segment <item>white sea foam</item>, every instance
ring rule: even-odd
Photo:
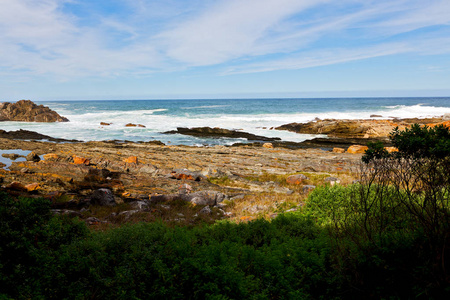
[[[197,138],[178,135],[165,135],[160,133],[182,127],[217,127],[241,130],[255,134],[271,137],[279,137],[286,141],[294,141],[299,142],[315,136],[299,134],[286,131],[269,130],[270,128],[293,122],[302,123],[310,121],[316,118],[325,119],[369,119],[371,115],[380,115],[384,118],[394,117],[399,118],[410,118],[417,117],[422,118],[442,115],[450,112],[450,107],[439,107],[423,104],[386,106],[364,111],[348,108],[344,111],[324,111],[315,113],[309,112],[252,114],[229,114],[225,111],[216,114],[214,109],[208,114],[197,114],[192,110],[188,110],[184,113],[173,114],[168,108],[143,109],[123,111],[119,110],[102,110],[93,106],[88,110],[89,104],[80,108],[64,103],[57,103],[51,106],[71,121],[66,123],[38,123],[16,122],[2,122],[2,129],[9,130],[25,129],[60,138],[84,140],[110,140],[114,139],[139,141],[160,140],[165,143],[178,144],[202,145],[210,143],[223,144],[231,144],[237,141],[232,139],[218,139],[214,140]],[[124,127],[128,123],[143,124],[147,128],[135,127]],[[211,105],[210,108],[226,107],[229,105]],[[113,123],[109,126],[101,126],[100,122]],[[189,108],[209,108],[206,105]]]

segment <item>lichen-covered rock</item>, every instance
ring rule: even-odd
[[[365,153],[366,150],[368,150],[368,148],[367,146],[359,145],[351,145],[347,150],[348,153],[355,154]]]
[[[40,155],[38,155],[33,151],[31,152],[26,156],[26,160],[28,161],[39,162],[41,160],[39,156]]]
[[[14,121],[37,122],[68,122],[69,120],[49,108],[42,105],[37,105],[33,102],[29,100],[21,100],[15,103],[5,102],[0,104],[0,121]]]
[[[287,177],[286,180],[287,183],[292,184],[298,185],[302,183],[303,181],[309,179],[303,174],[295,174],[297,175],[292,175]]]

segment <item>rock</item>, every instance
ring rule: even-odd
[[[25,189],[29,192],[32,192],[37,190],[40,189],[40,185],[37,183],[33,183],[25,185]]]
[[[382,116],[383,115],[372,114],[371,113],[370,118],[381,118]]]
[[[100,125],[103,126],[108,126],[112,124],[113,123],[100,122]]]
[[[149,208],[149,206],[147,202],[145,201],[133,201],[135,202],[131,202],[130,205],[133,209],[138,210],[144,210]]]
[[[197,205],[208,205],[213,206],[221,202],[227,198],[227,196],[222,193],[215,191],[199,191],[201,192],[197,192],[182,196],[184,200],[185,200]]]
[[[123,162],[128,163],[132,163],[137,164],[138,162],[138,158],[135,156],[131,156],[125,159],[123,159]]]
[[[351,145],[347,150],[348,153],[354,154],[365,153],[366,150],[368,150],[368,148],[367,146],[357,145]]]
[[[332,152],[337,153],[345,153],[345,149],[343,148],[336,147],[334,148],[333,148]]]
[[[274,148],[272,143],[264,143],[262,146],[265,148],[272,149],[270,148]]]
[[[43,156],[44,160],[49,161],[58,161],[60,157],[57,154],[51,153],[47,154],[44,154]]]
[[[13,182],[7,185],[5,188],[9,190],[22,191],[26,191],[26,190],[25,186],[21,183],[14,181],[16,182]]]
[[[212,211],[211,210],[209,206],[206,206],[200,210],[199,213],[199,214],[203,214],[210,215]]]
[[[39,154],[38,156],[35,152],[31,152],[26,156],[26,160],[28,161],[39,162],[41,160],[39,156]]]
[[[24,174],[29,173],[30,173],[30,170],[27,168],[24,168],[20,169],[20,172]]]
[[[0,128],[0,138],[19,140],[46,140],[54,142],[80,142],[76,140],[69,140],[57,138],[55,138],[45,135],[33,131],[23,130],[22,129],[15,131],[9,131],[1,130]]]
[[[450,121],[450,113],[445,113],[447,114],[444,114],[442,118],[444,122],[445,121]]]
[[[101,220],[95,217],[89,217],[84,221],[89,225],[99,225],[101,222],[102,224]]]
[[[340,180],[338,178],[334,177],[328,177],[324,179],[325,182],[330,184],[332,186],[336,184],[339,184],[340,182]]]
[[[200,137],[219,138],[225,137],[230,138],[246,138],[247,140],[264,141],[275,141],[282,140],[279,138],[270,138],[262,136],[259,136],[249,133],[232,130],[225,129],[221,128],[201,127],[191,128],[178,127],[177,130],[173,131],[164,132],[164,134],[181,134]]]
[[[3,157],[13,160],[15,160],[20,157],[21,157],[21,156],[15,153],[7,154],[9,153],[3,153],[2,156]]]
[[[49,108],[42,105],[37,105],[29,100],[21,100],[14,103],[5,102],[0,105],[0,121],[13,121],[36,122],[67,122],[70,121],[66,118],[61,116],[57,113]]]
[[[137,124],[129,123],[124,126],[126,127],[138,127],[145,128],[147,127],[141,124]]]
[[[74,155],[73,156],[73,160],[74,164],[82,164],[86,165],[86,166],[90,164],[90,163],[89,159],[82,157]]]
[[[295,175],[291,175],[286,178],[286,182],[290,184],[300,185],[303,181],[309,179],[303,174],[297,174]]]
[[[205,177],[199,172],[194,172],[187,169],[176,169],[171,172],[170,177],[174,179],[181,180],[186,180],[199,181],[203,179]]]
[[[399,151],[398,148],[394,147],[384,147],[384,148],[388,153],[397,152]]]
[[[389,133],[398,125],[402,131],[405,127],[405,125],[395,123],[391,120],[345,120],[325,119],[327,120],[322,120],[305,123],[294,123],[286,124],[276,128],[278,130],[286,130],[299,133],[314,134],[325,134],[334,137],[359,138],[378,137],[388,137]]]
[[[307,194],[316,188],[316,186],[312,185],[305,185],[302,190],[303,192],[303,194]]]
[[[182,184],[179,188],[179,194],[190,194],[192,191],[192,187],[190,185],[186,184]]]
[[[103,188],[94,191],[90,198],[91,203],[103,206],[115,206],[116,204],[115,198],[111,190]]]

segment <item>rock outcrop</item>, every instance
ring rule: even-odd
[[[15,103],[5,102],[0,104],[0,121],[14,121],[37,122],[68,122],[69,120],[49,108],[42,105],[37,105],[33,102],[29,100],[21,100]]]
[[[280,126],[274,129],[281,130],[286,130],[298,133],[309,134],[323,134],[330,137],[345,138],[387,138],[393,129],[397,127],[401,130],[403,130],[411,125],[416,123],[421,125],[434,126],[441,124],[445,126],[450,126],[450,123],[445,122],[445,117],[437,117],[435,118],[421,118],[398,119],[395,118],[387,120],[350,120],[346,119],[340,120],[334,119],[316,120],[306,123],[291,123]]]
[[[260,136],[245,132],[220,128],[202,127],[188,128],[182,127],[178,127],[177,130],[172,131],[164,132],[164,134],[180,134],[194,136],[198,137],[221,138],[225,137],[228,138],[246,138],[247,140],[258,141],[278,141],[282,139],[278,138],[272,138]]]
[[[33,131],[23,130],[22,129],[15,131],[9,131],[1,130],[0,128],[0,138],[15,140],[47,140],[53,142],[80,142],[76,140],[70,140],[58,138],[54,138],[50,136],[44,135]]]

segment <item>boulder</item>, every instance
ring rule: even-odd
[[[221,202],[227,198],[228,197],[224,194],[216,191],[199,191],[201,192],[190,193],[192,194],[183,195],[182,198],[183,199],[192,203],[192,204],[199,205],[208,205],[213,206]]]
[[[265,148],[272,149],[270,148],[274,148],[272,143],[264,143],[262,146]]]
[[[365,153],[366,150],[368,150],[368,148],[367,146],[357,145],[351,145],[347,150],[348,153],[354,154]]]
[[[297,175],[292,175],[287,177],[286,180],[287,183],[292,184],[298,185],[302,183],[303,181],[309,179],[303,174],[295,174]]]
[[[33,183],[25,185],[25,187],[28,192],[32,192],[37,190],[40,189],[40,185],[37,183]]]
[[[340,179],[339,179],[335,177],[328,177],[324,179],[324,182],[328,183],[332,186],[336,184],[339,184],[340,183]]]
[[[113,123],[100,122],[100,125],[103,126],[108,126],[112,124]]]
[[[33,102],[29,100],[20,100],[15,103],[5,102],[0,105],[0,121],[13,121],[36,122],[68,122],[69,120],[49,108],[42,105],[37,105]]]
[[[102,189],[98,189],[93,192],[90,198],[91,203],[94,204],[104,206],[115,206],[116,204],[115,198],[111,190],[104,188],[100,188]]]
[[[39,156],[40,155],[38,155],[34,152],[30,152],[26,157],[26,159],[27,161],[38,162],[41,160]]]

